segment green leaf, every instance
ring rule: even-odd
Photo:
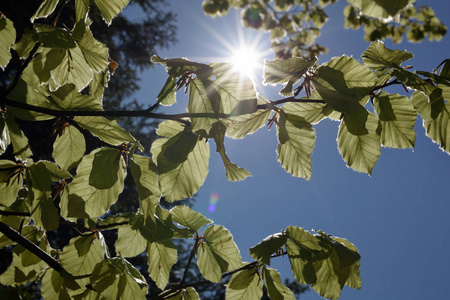
[[[63,216],[82,218],[92,218],[100,216],[107,212],[110,206],[118,199],[118,195],[122,192],[126,173],[125,163],[123,159],[116,160],[119,155],[119,150],[110,148],[99,148],[89,154],[84,156],[77,169],[77,174],[69,185],[69,192],[68,203],[61,199],[61,212]],[[103,181],[94,179],[91,174],[95,174],[95,176],[107,178]],[[98,154],[107,158],[104,160],[98,158]],[[116,179],[113,185],[110,184]]]
[[[267,289],[268,295],[271,300],[296,300],[295,296],[289,288],[282,284],[279,273],[275,270],[270,268],[264,268],[264,278]]]
[[[51,194],[51,185],[52,181],[51,174],[44,163],[41,160],[40,162],[33,164],[27,168],[27,181],[31,179],[31,191],[30,198],[32,201],[31,214],[35,224],[39,227],[43,227],[47,230],[56,230],[59,226],[59,216],[57,208],[53,203],[53,200]]]
[[[86,87],[93,78],[93,72],[87,62],[80,47],[76,46],[74,48],[65,50],[67,51],[62,52],[65,54],[61,62],[56,68],[52,70],[52,76],[56,83],[61,86],[66,84],[73,83],[78,91],[80,91]]]
[[[222,226],[216,225],[212,225],[207,228],[203,236],[204,242],[200,244],[197,255],[198,254],[197,264],[203,276],[207,279],[213,282],[220,283],[222,277],[222,273],[236,269],[242,266],[242,260],[238,249],[232,238],[232,236],[227,229]]]
[[[51,14],[55,9],[59,1],[57,0],[44,0],[41,4],[40,6],[33,16],[32,15],[31,22],[33,23],[35,19],[40,18],[45,18]]]
[[[58,272],[51,268],[45,273],[45,274],[42,280],[41,292],[44,299],[56,299],[67,300],[71,299],[67,290],[64,284],[64,279]]]
[[[360,262],[358,257],[357,261],[350,266],[349,269],[349,274],[347,280],[344,284],[355,289],[361,289],[360,267]],[[350,255],[352,258],[353,261],[356,253],[359,257],[358,250],[352,243],[343,238],[335,237],[330,237],[334,240],[342,244],[349,250],[354,251]]]
[[[434,87],[434,85],[420,78],[417,74],[401,69],[393,71],[392,75],[396,76],[400,81],[410,88],[424,92],[429,98],[430,110],[429,114],[423,114],[419,111],[422,117],[427,120],[434,119],[439,115],[442,110],[444,106],[444,100],[442,96],[442,91],[440,88]]]
[[[189,103],[187,107],[187,111],[191,114],[212,114],[210,115],[218,114],[220,110],[220,96],[214,85],[210,81],[204,80],[202,81],[196,78],[189,84]],[[192,117],[192,130],[195,132],[202,130],[206,131],[207,134],[214,123],[217,121],[217,118],[205,117]]]
[[[194,230],[194,231],[198,231],[202,227],[213,222],[201,214],[184,205],[178,205],[173,208],[170,212],[173,218],[173,221],[178,223],[181,225]]]
[[[307,231],[303,230],[303,229],[296,226],[290,226],[286,228],[286,231],[289,235],[289,240],[293,241],[296,244],[304,248],[311,250],[321,250],[318,240],[316,237]]]
[[[15,173],[20,169],[16,168],[19,166],[16,163],[8,160],[0,160],[0,205],[7,207],[14,203],[16,200],[17,195],[23,184],[23,176],[19,173]]]
[[[169,202],[180,200],[193,195],[200,187],[203,183],[208,173],[209,147],[206,142],[198,140],[198,137],[191,132],[188,127],[171,138],[162,140],[161,148],[157,149],[152,144],[152,151],[154,160],[156,156],[159,175],[160,188],[162,193]]]
[[[283,168],[288,172],[294,176],[299,177],[309,180],[311,176],[311,156],[315,142],[315,132],[310,123],[306,122],[303,118],[295,115],[288,115],[282,110],[280,114],[278,130],[278,137],[279,143],[277,149],[278,156],[277,159]]]
[[[261,278],[259,277],[258,272],[254,269],[247,269],[236,273],[234,273],[229,282],[226,286],[226,299],[240,300],[251,299],[261,299],[262,295],[263,295]]]
[[[282,248],[286,242],[288,237],[288,234],[284,232],[280,233],[274,234],[267,237],[262,241],[256,245],[249,249],[251,256],[256,260],[260,260],[265,264],[270,265],[271,254],[273,254]]]
[[[396,16],[401,10],[414,1],[408,0],[391,1],[387,0],[368,1],[358,0],[348,0],[352,5],[360,9],[363,14],[371,17],[384,19]]]
[[[113,18],[121,12],[124,7],[128,4],[129,0],[116,0],[112,1],[108,0],[93,0],[93,1],[100,11],[102,15],[103,18],[108,25],[110,25]]]
[[[177,260],[177,252],[175,246],[170,239],[165,241],[155,242],[149,243],[148,250],[148,262],[150,277],[154,280],[156,284],[160,289],[164,289],[168,281],[171,267]]]
[[[371,43],[367,50],[362,54],[364,65],[368,67],[373,70],[382,71],[386,69],[391,69],[400,68],[402,63],[406,60],[413,58],[413,54],[405,50],[391,50],[385,47],[384,43],[381,41],[377,41]]]
[[[21,39],[12,46],[12,48],[16,51],[20,58],[25,59],[29,54],[35,45],[37,41],[37,34],[32,30],[28,28],[25,28],[23,33]]]
[[[3,114],[0,114],[0,155],[4,153],[11,142],[11,140],[7,124],[6,125],[5,119]]]
[[[216,150],[221,156],[225,167],[227,179],[230,181],[238,181],[243,180],[249,176],[251,176],[250,172],[244,169],[239,167],[235,164],[230,161],[225,151],[224,140],[225,134],[227,127],[221,122],[217,122],[213,124],[213,125],[209,134],[213,137],[216,144]]]
[[[176,88],[177,78],[172,76],[169,76],[165,84],[160,92],[157,97],[157,102],[165,106],[169,106],[175,103],[176,103]]]
[[[12,21],[7,18],[2,14],[0,17],[0,69],[4,70],[11,58],[10,49],[16,38],[16,32]]]
[[[138,191],[140,199],[142,200],[152,195],[160,196],[161,192],[159,186],[156,164],[155,166],[154,162],[150,158],[135,154],[129,161],[130,169]]]
[[[69,126],[64,129],[63,134],[57,136],[54,143],[53,148],[53,157],[55,161],[62,169],[69,170],[75,166],[81,159],[84,155],[86,146],[84,137],[82,133],[77,129],[73,126]]]
[[[299,81],[306,72],[317,62],[317,58],[305,59],[298,57],[292,57],[292,58],[283,60],[269,61],[265,61],[264,70],[264,77],[265,83],[271,84],[273,85],[279,83],[286,85],[281,94],[285,96],[292,96],[292,88],[295,83]]]
[[[35,28],[38,33],[39,37],[39,41],[40,41],[43,47],[52,48],[69,49],[73,49],[77,46],[72,36],[68,30],[59,27],[55,27],[50,25],[36,24]],[[67,65],[64,66],[67,68]]]
[[[7,114],[5,119],[9,133],[10,138],[13,146],[14,152],[14,156],[24,161],[25,160],[33,155],[28,139],[24,134],[15,120],[12,114]]]
[[[118,237],[116,241],[115,246],[116,252],[120,254],[120,256],[127,257],[134,257],[145,251],[147,247],[147,240],[141,235],[139,230],[134,230],[131,226],[127,226],[121,225],[118,230]],[[132,247],[129,246],[132,245]]]
[[[356,171],[371,174],[372,170],[376,163],[381,153],[381,145],[379,132],[380,128],[380,124],[378,118],[370,112],[364,127],[368,130],[368,134],[359,135],[355,135],[351,133],[345,121],[340,124],[337,142],[338,140],[338,149],[347,165]]]
[[[79,48],[80,48],[87,63],[91,69],[95,72],[101,72],[109,65],[108,58],[109,56],[108,49],[105,45],[94,38],[91,31],[90,31],[89,27],[85,27],[83,33],[82,39],[78,43]],[[112,1],[108,3],[113,3]]]
[[[126,142],[137,143],[134,137],[120,126],[119,126],[115,120],[109,120],[103,117],[75,117],[74,121],[82,127],[90,131],[94,135],[98,137],[103,141],[109,144],[114,145],[119,145]],[[141,150],[144,149],[138,143]]]
[[[431,120],[424,120],[424,126],[427,132],[427,136],[440,145],[440,148],[448,153],[450,153],[450,98],[450,87],[441,85],[438,85],[438,88],[442,89],[444,98],[447,102],[443,109],[440,113],[435,119]]]
[[[382,128],[381,135],[381,142],[385,147],[400,148],[414,148],[416,135],[414,128],[417,114],[408,97],[397,94],[390,95],[385,93],[376,95],[374,102],[375,110],[379,117]]]
[[[63,110],[102,110],[102,103],[96,98],[94,96],[81,94],[82,93],[77,92],[73,84],[67,84],[60,87],[54,92],[50,91],[48,92],[52,97],[53,102],[59,107]]]
[[[267,109],[261,109],[249,114],[245,114],[228,118],[222,120],[222,123],[226,125],[227,128],[225,134],[227,136],[236,139],[240,139],[244,138],[247,134],[252,134],[260,128],[265,125],[271,114],[271,110]],[[269,101],[262,96],[258,95],[257,100],[257,105],[267,104]]]

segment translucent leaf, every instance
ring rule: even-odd
[[[415,1],[409,0],[391,1],[387,0],[367,1],[359,0],[351,0],[350,3],[361,10],[362,14],[366,15],[371,17],[384,19],[396,16],[399,11],[406,7],[406,6]]]
[[[32,15],[31,22],[33,23],[35,19],[40,18],[44,18],[50,15],[55,9],[59,1],[57,0],[44,0],[41,4],[40,6],[33,16]]]
[[[109,55],[108,52],[108,48],[93,37],[92,33],[87,26],[84,30],[82,39],[78,43],[78,45],[81,50],[86,61],[90,67],[94,72],[101,72],[109,65],[108,59]]]
[[[0,277],[0,283],[4,285],[17,286],[35,280],[37,275],[43,271],[47,266],[45,262],[41,260],[38,264],[27,266],[22,265],[20,256],[13,253],[13,258],[12,263],[9,267]]]
[[[41,289],[42,297],[46,300],[56,299],[67,300],[71,299],[68,292],[66,287],[64,285],[64,279],[58,272],[51,268],[45,273],[45,274],[42,280],[42,284]]]
[[[431,120],[424,120],[424,127],[426,128],[427,134],[432,140],[440,145],[440,148],[450,154],[450,102],[450,87],[439,85],[438,88],[442,89],[444,98],[447,102],[439,115],[435,119]]]
[[[310,123],[306,122],[303,118],[292,115],[288,115],[281,111],[278,129],[278,136],[279,144],[277,148],[278,157],[277,158],[283,168],[292,175],[297,177],[301,177],[309,180],[311,176],[311,156],[315,142],[315,133]]]
[[[379,131],[380,130],[379,121],[377,117],[371,113],[369,113],[365,127],[369,133],[361,135],[355,135],[350,132],[345,121],[340,124],[337,142],[338,140],[338,149],[347,165],[356,171],[371,174],[372,170],[376,163],[381,153],[381,145]]]
[[[137,142],[132,135],[125,130],[114,120],[109,120],[103,117],[75,117],[74,121],[82,127],[90,131],[94,135],[98,137],[103,141],[109,144],[114,145],[119,145],[128,142],[135,143]]]
[[[9,131],[3,115],[0,115],[0,155],[4,153],[11,142]]]
[[[49,93],[52,97],[52,99],[57,106],[64,110],[102,110],[102,103],[96,98],[94,96],[82,94],[76,91],[74,84],[67,84],[60,87],[54,92],[49,91]]]
[[[377,41],[371,43],[367,50],[362,54],[364,65],[374,70],[383,70],[387,68],[399,68],[402,62],[409,59],[413,58],[413,53],[403,50],[391,50],[385,47],[384,43],[381,41]]]
[[[292,88],[295,83],[300,80],[302,76],[306,73],[309,68],[313,66],[317,62],[317,58],[309,59],[305,59],[298,57],[294,57],[285,60],[265,61],[264,70],[264,78],[265,82],[269,84],[286,83],[284,90],[283,95],[288,96],[292,94]]]
[[[339,120],[342,114],[334,110],[329,104],[319,103],[312,103],[308,102],[309,99],[322,100],[322,98],[318,92],[314,90],[309,98],[300,98],[305,100],[305,102],[292,102],[286,103],[283,107],[283,111],[289,114],[297,116],[304,118],[307,123],[316,124],[325,118],[335,119]]]
[[[59,27],[55,27],[50,25],[36,24],[35,28],[38,33],[39,37],[39,41],[41,42],[43,47],[52,48],[68,49],[72,49],[76,47],[76,44],[72,36],[68,30]],[[67,65],[64,66],[67,67]]]
[[[138,255],[147,249],[147,240],[141,235],[139,231],[132,228],[129,226],[123,225],[119,227],[118,233],[118,237],[115,244],[115,248],[116,252],[120,254],[120,256],[127,257],[133,257]],[[132,247],[129,246],[132,245]]]
[[[58,165],[65,170],[69,170],[77,164],[83,156],[85,152],[85,140],[83,134],[78,131],[74,126],[69,126],[64,129],[63,134],[57,136],[54,143],[53,148],[53,157]]]
[[[436,118],[442,110],[444,106],[444,100],[442,96],[442,90],[436,87],[432,84],[420,78],[417,74],[401,69],[393,71],[392,75],[396,76],[399,80],[407,86],[413,89],[421,91],[425,93],[429,99],[428,101],[430,105],[430,110],[429,114],[423,114],[419,111],[422,117],[427,120]]]
[[[184,205],[178,205],[173,208],[170,212],[172,216],[173,220],[181,225],[194,230],[194,231],[198,231],[202,227],[208,224],[212,223],[212,221],[201,214]]]
[[[226,286],[226,299],[240,300],[251,299],[261,299],[263,294],[262,287],[262,283],[261,279],[258,274],[254,269],[248,269],[235,273],[231,278],[229,282]]]
[[[264,279],[266,286],[268,294],[271,300],[294,300],[296,299],[294,295],[290,289],[283,284],[282,285],[281,279],[279,274],[276,270],[268,268],[264,268]]]
[[[123,8],[128,4],[129,0],[93,0],[93,1],[100,11],[102,15],[103,18],[108,25],[110,25],[113,18],[122,11]]]
[[[256,245],[249,249],[251,255],[255,260],[259,260],[268,265],[270,264],[271,255],[275,253],[283,247],[287,240],[288,234],[283,232],[281,233],[274,234],[267,237],[262,241]]]
[[[317,279],[316,283],[311,285],[312,288],[323,297],[330,299],[336,300],[340,295],[345,282],[345,280],[340,279],[339,272],[343,272],[339,268],[339,260],[336,253],[333,251],[327,259],[314,262],[314,266],[316,270]]]
[[[177,260],[177,252],[175,246],[170,239],[165,241],[149,243],[148,252],[148,262],[150,277],[154,280],[156,284],[160,289],[164,289],[168,281],[171,267]]]
[[[225,152],[224,139],[226,130],[226,126],[221,122],[214,123],[210,132],[210,135],[213,137],[216,144],[216,150],[221,156],[225,167],[227,179],[231,181],[239,181],[244,179],[252,175],[248,171],[244,169],[239,167],[235,164],[231,162]]]
[[[34,222],[38,227],[42,227],[48,230],[56,230],[59,226],[59,216],[57,208],[53,203],[53,200],[51,194],[51,185],[52,183],[51,174],[42,161],[37,163],[33,164],[27,168],[27,180],[31,179],[31,192],[32,206],[31,211]]]
[[[37,41],[37,37],[36,33],[32,30],[28,28],[25,28],[23,33],[21,39],[12,46],[12,48],[16,51],[20,58],[25,59],[29,54],[35,45]]]
[[[158,151],[152,145],[153,157],[157,157],[160,187],[162,193],[168,201],[177,201],[193,195],[200,187],[206,178],[208,172],[209,146],[205,141],[199,141],[197,136],[187,129],[168,139],[164,139],[164,143]],[[158,155],[154,155],[156,150]]]
[[[382,126],[381,137],[381,142],[385,147],[400,148],[414,148],[416,135],[414,128],[417,114],[408,97],[397,94],[391,95],[384,93],[376,96],[374,100],[374,105],[376,112],[378,115]]]
[[[288,233],[289,237],[289,239],[299,246],[310,250],[321,250],[318,239],[313,235],[307,231],[303,230],[303,229],[296,226],[290,226],[286,228],[286,232]]]
[[[160,92],[157,97],[157,102],[165,106],[169,106],[175,103],[176,103],[176,88],[177,78],[175,77],[169,76],[165,84]]]
[[[212,225],[207,228],[203,236],[204,242],[200,244],[197,254],[198,254],[197,264],[203,276],[207,279],[216,283],[220,283],[223,273],[229,271],[236,269],[242,266],[242,260],[238,249],[232,238],[232,236],[227,229],[222,226],[216,225]]]
[[[11,58],[10,48],[15,41],[16,36],[16,32],[12,21],[7,18],[2,14],[0,17],[0,68],[3,70],[7,65]]]
[[[154,163],[151,159],[147,157],[134,154],[132,158],[129,161],[130,168],[133,178],[135,182],[138,193],[141,200],[146,198],[152,195],[160,196],[161,192],[159,186],[157,171],[156,165]]]
[[[71,239],[68,245],[63,248],[63,251],[60,256],[60,262],[66,271],[75,276],[88,275],[92,273],[96,264],[100,262],[104,259],[104,249],[95,233],[91,235],[75,237]]]
[[[189,103],[187,109],[190,114],[210,114],[219,113],[220,107],[220,97],[217,91],[211,83],[211,82],[205,80],[201,81],[197,78],[190,83],[189,88]],[[217,121],[217,118],[205,117],[191,117],[192,121],[193,131],[196,132],[200,130],[204,130],[208,133],[213,123]]]
[[[65,50],[65,55],[61,62],[51,73],[53,78],[57,84],[61,86],[69,83],[73,83],[78,91],[80,91],[86,87],[93,78],[93,73],[85,58],[81,49],[77,46],[73,47],[75,48]]]
[[[222,121],[227,127],[225,134],[227,136],[236,139],[240,139],[244,138],[247,134],[252,134],[260,128],[265,125],[271,114],[271,110],[267,109],[261,109],[253,113],[230,117],[231,118],[223,119]],[[257,105],[269,103],[267,100],[261,96],[258,96]]]
[[[24,161],[29,157],[33,155],[28,139],[24,134],[14,119],[14,116],[11,114],[6,114],[5,120],[8,127],[9,135],[13,146],[14,152],[14,156]]]
[[[360,267],[360,263],[359,259],[349,267],[350,269],[348,277],[346,282],[344,284],[348,286],[357,289],[361,289]],[[358,249],[351,243],[345,239],[336,237],[330,237],[334,240],[342,244],[347,248],[357,253],[358,253]]]
[[[0,160],[0,204],[7,207],[14,203],[16,200],[17,195],[23,184],[23,176],[21,175],[18,176],[19,173],[15,174],[19,170],[16,166],[16,163],[8,160]]]
[[[67,203],[61,199],[61,212],[63,216],[82,218],[92,218],[100,216],[107,212],[110,206],[118,199],[118,195],[122,192],[126,174],[125,161],[121,158],[117,161],[120,152],[116,149],[108,148],[99,148],[89,154],[84,156],[77,169],[77,174],[72,182],[69,186],[69,195]],[[94,169],[93,163],[96,162],[94,174],[100,177],[105,177],[105,181],[101,182],[91,180],[91,174]],[[106,157],[105,161],[96,159],[96,153]],[[99,187],[91,185],[90,181]],[[115,183],[111,184],[115,179]]]
[[[209,77],[212,73],[212,68],[208,65],[190,61],[185,58],[178,58],[168,59],[162,58],[154,54],[150,60],[154,63],[158,63],[162,65],[166,65],[166,68],[169,74],[173,77],[178,77],[182,75],[187,71],[197,74],[200,78],[204,79]]]

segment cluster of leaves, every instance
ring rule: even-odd
[[[412,72],[402,67],[402,62],[412,57],[410,52],[387,49],[382,42],[374,42],[363,54],[363,64],[348,56],[337,57],[319,66],[316,58],[293,58],[265,62],[265,83],[285,85],[280,92],[286,99],[270,101],[258,95],[252,81],[238,72],[228,63],[203,64],[179,58],[169,60],[154,55],[153,61],[166,66],[168,77],[154,105],[141,111],[105,111],[102,105],[103,93],[111,70],[107,47],[95,39],[90,29],[89,2],[77,1],[74,27],[69,29],[50,24],[34,22],[33,30],[25,34],[17,42],[13,23],[3,14],[0,19],[0,65],[3,69],[11,59],[11,49],[24,59],[23,65],[10,85],[1,95],[0,153],[11,151],[13,158],[0,160],[0,247],[13,246],[13,263],[0,278],[0,283],[17,286],[32,281],[41,281],[44,298],[69,297],[78,298],[145,298],[147,285],[141,273],[125,259],[147,252],[149,275],[162,291],[158,299],[198,299],[194,286],[200,282],[185,282],[189,267],[195,262],[205,281],[219,283],[231,275],[225,296],[230,299],[259,299],[264,285],[271,299],[294,299],[293,293],[281,282],[279,273],[269,267],[272,258],[287,255],[295,278],[299,283],[308,284],[322,296],[336,300],[345,285],[358,289],[361,285],[359,274],[360,258],[356,247],[344,239],[327,235],[320,231],[312,234],[298,227],[290,226],[280,233],[271,235],[249,251],[255,262],[244,263],[229,231],[186,206],[177,206],[169,211],[160,205],[162,195],[169,202],[181,200],[198,192],[208,173],[209,141],[214,141],[229,180],[240,181],[251,175],[248,171],[231,162],[225,151],[224,137],[240,139],[268,124],[276,124],[278,141],[278,162],[293,176],[309,179],[311,175],[311,154],[316,140],[313,125],[327,118],[339,121],[338,148],[343,158],[352,169],[370,174],[381,152],[380,147],[406,148],[414,146],[415,134],[413,127],[418,113],[423,119],[428,135],[446,151],[450,151],[448,140],[450,77],[450,60],[445,60],[439,73]],[[27,138],[18,124],[17,119],[32,121],[37,127],[41,121],[53,120],[55,139],[51,161],[33,159],[34,155]],[[150,157],[139,154],[143,149],[139,141],[114,121],[104,117],[142,117],[165,120],[157,128],[158,139],[151,144]],[[106,214],[124,188],[124,180],[129,172],[132,176],[139,196],[139,210],[111,216]],[[182,278],[178,284],[167,286],[171,268],[178,259],[174,239],[194,239],[193,247]],[[48,242],[47,232],[58,228],[63,221],[80,232],[62,249],[53,249]],[[190,95],[186,113],[170,115],[154,113],[154,108],[160,105],[170,106],[176,102],[176,91],[182,88]],[[108,24],[123,9],[127,1],[94,0],[94,4]],[[64,1],[47,0],[42,2],[32,21],[56,14]],[[118,257],[111,257],[102,232],[116,227],[119,231],[115,247]],[[410,97],[380,91],[385,87],[398,84],[416,90]],[[86,153],[85,132],[98,138],[103,146]],[[298,97],[303,89],[307,96]],[[375,113],[368,110],[372,104]]]
[[[329,20],[324,8],[330,4],[334,4],[338,0],[204,0],[203,5],[205,13],[214,16],[224,16],[231,7],[242,9],[242,19],[244,26],[269,31],[273,48],[278,58],[286,58],[299,56],[307,58],[312,58],[328,50],[314,41],[320,34],[321,27]],[[348,0],[349,4],[344,10],[345,22],[345,28],[351,28],[356,29],[363,26],[365,33],[365,40],[370,41],[375,41],[379,39],[391,38],[394,42],[399,43],[405,34],[408,40],[414,42],[421,42],[427,35],[429,40],[440,40],[447,30],[446,26],[440,22],[430,7],[422,6],[416,8],[412,3],[416,1],[372,1]]]

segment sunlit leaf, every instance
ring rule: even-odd
[[[30,22],[34,22],[35,19],[40,18],[44,18],[50,15],[55,9],[59,1],[57,0],[44,0],[41,4],[38,9],[32,17]]]
[[[78,43],[78,45],[81,50],[86,61],[90,67],[94,72],[100,72],[104,70],[109,64],[108,59],[109,55],[108,52],[108,48],[103,44],[98,41],[93,37],[92,33],[88,28],[84,28],[84,32],[82,39]]]
[[[16,32],[12,21],[7,18],[2,14],[0,17],[0,68],[3,70],[7,65],[11,58],[10,49],[15,40],[16,36]]]
[[[42,284],[41,289],[42,296],[45,300],[50,299],[70,299],[70,297],[66,287],[64,285],[64,278],[55,270],[50,268],[45,274],[42,280]]]
[[[53,148],[53,156],[57,164],[62,168],[68,170],[72,168],[76,163],[80,161],[83,156],[85,152],[85,140],[83,134],[77,129],[73,126],[69,126],[64,129],[63,134],[57,136],[54,143]]]
[[[347,165],[356,171],[371,174],[374,167],[381,153],[380,128],[378,118],[370,112],[364,127],[368,130],[368,134],[359,135],[355,135],[350,132],[345,121],[340,124],[337,142],[338,140],[338,149]]]
[[[156,164],[148,157],[143,156],[134,154],[132,158],[129,161],[130,169],[138,191],[141,200],[146,198],[152,195],[160,196],[161,192],[159,186]]]
[[[286,242],[288,237],[287,233],[282,232],[275,234],[269,236],[256,245],[249,249],[251,255],[255,260],[259,260],[268,265],[270,265],[271,254],[273,254],[282,248]]]
[[[102,15],[103,18],[108,25],[110,25],[113,18],[122,11],[123,8],[128,4],[129,0],[116,0],[112,1],[108,0],[93,0],[93,1],[100,11]]]
[[[311,156],[315,142],[315,133],[310,123],[306,122],[303,118],[293,115],[288,115],[281,111],[278,129],[278,136],[279,144],[277,148],[278,157],[277,158],[283,168],[288,172],[294,176],[304,178],[309,180],[311,176]]]
[[[259,275],[255,269],[247,269],[236,273],[234,273],[229,282],[226,286],[226,299],[240,300],[251,299],[261,299],[263,293],[262,288],[263,284],[261,279]]]
[[[22,131],[19,126],[14,119],[13,114],[7,114],[5,119],[10,139],[13,146],[14,152],[14,156],[24,161],[25,160],[33,155],[31,151],[31,147],[28,141],[28,139]],[[2,148],[0,145],[0,149]]]
[[[267,289],[268,295],[271,300],[294,300],[296,299],[292,291],[283,284],[282,285],[281,279],[279,274],[276,270],[269,268],[264,268],[264,279]]]
[[[173,221],[178,223],[186,227],[195,230],[193,231],[198,231],[202,227],[208,224],[212,223],[212,221],[201,214],[184,205],[176,206],[170,211],[173,217]]]
[[[379,117],[382,126],[381,137],[381,142],[385,147],[400,148],[414,148],[416,135],[414,128],[417,114],[408,97],[397,94],[389,95],[389,93],[375,96],[374,104],[375,110]]]
[[[0,160],[0,204],[7,207],[14,203],[16,200],[17,195],[23,184],[23,176],[19,173],[15,173],[20,169],[17,169],[17,165],[15,162],[7,160]]]
[[[387,0],[367,1],[359,0],[348,0],[351,4],[360,9],[363,14],[372,17],[385,19],[389,17],[394,17],[402,9],[406,7],[406,6],[415,1],[409,0],[391,1]]]
[[[141,235],[139,231],[134,229],[129,226],[120,226],[118,230],[118,237],[115,244],[115,249],[117,253],[124,257],[133,257],[138,255],[147,249],[147,240]],[[129,246],[132,245],[132,247]]]
[[[436,118],[432,120],[428,120],[424,119],[424,127],[426,128],[427,134],[432,140],[440,145],[440,148],[448,153],[450,153],[450,98],[450,87],[442,85],[437,86],[443,91],[443,96],[447,102],[440,113]]]
[[[368,67],[373,70],[381,70],[395,68],[399,68],[402,62],[409,59],[413,57],[413,53],[403,50],[391,50],[385,47],[385,44],[381,41],[377,41],[371,43],[367,50],[362,54],[364,65]]]
[[[168,282],[170,270],[172,266],[177,260],[177,252],[175,246],[170,239],[165,241],[149,243],[148,249],[147,251],[149,260],[148,262],[150,277],[154,280],[156,284],[159,288],[164,289],[164,288]]]

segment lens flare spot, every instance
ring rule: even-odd
[[[211,193],[210,198],[210,203],[208,209],[210,212],[214,212],[216,209],[216,205],[219,199],[219,194],[215,193]]]

